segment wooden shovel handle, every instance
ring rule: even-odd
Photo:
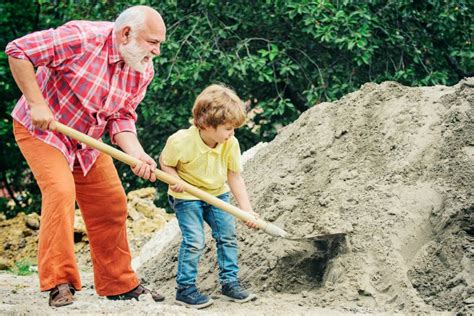
[[[245,222],[250,221],[254,222],[261,229],[272,236],[283,237],[287,237],[288,233],[282,229],[275,225],[258,218],[249,213],[244,211],[239,208],[227,203],[212,195],[188,183],[174,177],[156,168],[155,173],[156,177],[163,182],[170,184],[182,183],[185,191],[202,200],[228,213]],[[56,121],[55,126],[57,131],[78,141],[98,150],[103,153],[108,155],[133,167],[142,162],[138,159],[127,154],[113,147],[95,139],[63,124]]]

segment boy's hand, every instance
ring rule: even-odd
[[[175,192],[180,193],[184,192],[184,187],[183,183],[177,182],[179,183],[173,184],[175,185],[170,185],[170,189]]]
[[[245,224],[247,227],[255,229],[258,227],[256,223],[252,221],[246,221]],[[258,219],[260,218],[259,214],[258,214],[253,211],[246,211],[249,213],[254,216],[254,217]]]

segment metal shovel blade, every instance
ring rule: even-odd
[[[339,237],[343,237],[347,234],[345,233],[331,233],[329,234],[319,234],[302,237],[292,238],[294,237],[285,237],[285,239],[295,241],[308,241],[321,240],[325,240]]]

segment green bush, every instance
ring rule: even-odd
[[[156,159],[168,136],[177,130],[188,126],[192,104],[197,94],[210,83],[222,82],[233,87],[243,99],[249,101],[252,118],[247,126],[237,132],[243,151],[260,141],[269,141],[274,137],[279,127],[289,124],[305,110],[317,103],[334,100],[359,88],[363,83],[395,80],[409,86],[443,84],[453,84],[466,76],[472,76],[474,53],[472,40],[474,28],[473,13],[474,2],[465,0],[453,1],[347,1],[264,0],[258,2],[205,0],[183,1],[36,1],[11,2],[0,4],[0,22],[3,26],[0,40],[4,47],[8,41],[32,31],[56,26],[72,19],[111,20],[124,8],[134,4],[150,4],[162,13],[168,28],[167,40],[162,47],[162,55],[155,60],[156,77],[151,84],[146,97],[138,109],[138,132],[144,148]],[[2,93],[0,127],[0,159],[2,166],[1,186],[8,187],[11,192],[26,192],[27,198],[17,202],[17,207],[38,210],[38,192],[12,137],[10,112],[19,94],[9,74],[5,56],[0,53],[0,88]],[[127,166],[118,164],[125,188],[129,190],[149,184],[133,175]],[[164,206],[165,186],[160,184],[158,202]]]

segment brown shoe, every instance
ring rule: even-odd
[[[58,285],[50,291],[49,298],[49,306],[56,307],[60,307],[72,304],[75,299],[74,298],[75,289],[70,285],[66,283],[64,284],[60,284]]]
[[[155,302],[160,302],[165,300],[165,297],[157,292],[153,292],[146,288],[140,284],[135,288],[128,292],[122,294],[110,296],[106,297],[110,300],[129,300],[134,299],[139,300],[139,296],[143,294],[151,294],[152,297]]]

